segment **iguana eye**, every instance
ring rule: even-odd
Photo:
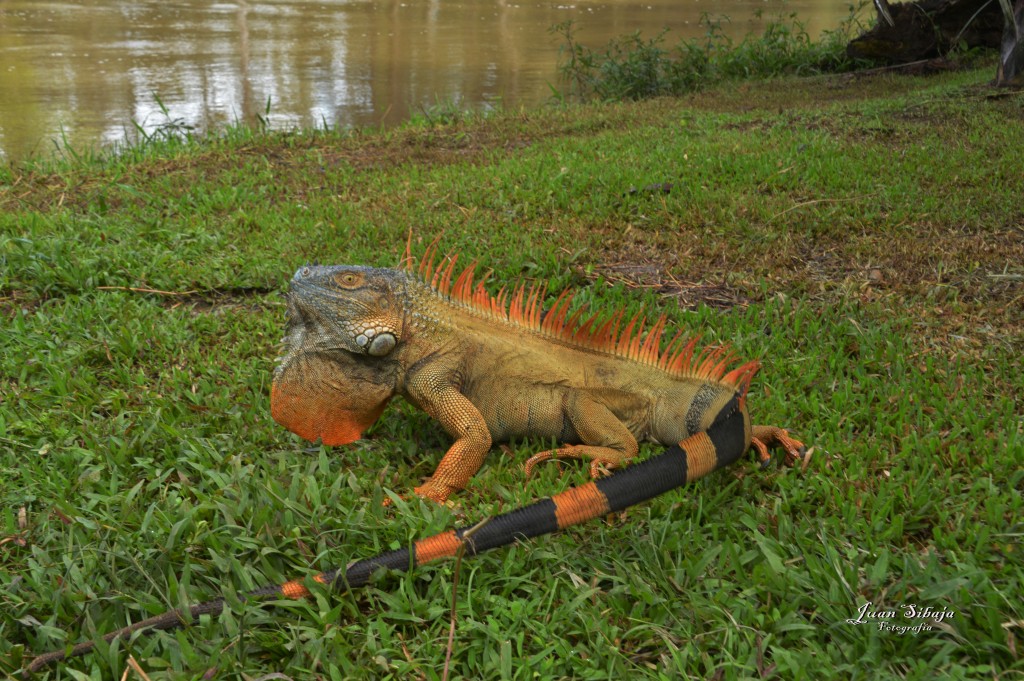
[[[353,287],[360,283],[360,277],[354,273],[343,273],[335,276],[335,280],[340,286],[347,287]]]

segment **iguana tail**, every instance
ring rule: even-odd
[[[347,568],[322,572],[310,579],[341,589],[364,586],[379,569],[403,571],[437,559],[454,556],[465,542],[465,552],[471,555],[533,537],[553,532],[618,511],[650,499],[734,462],[748,449],[749,423],[741,392],[726,405],[708,430],[689,437],[661,454],[621,470],[607,477],[576,487],[472,526],[451,530],[416,541],[412,547],[387,552],[354,563]],[[225,600],[219,598],[186,608],[172,610],[103,636],[107,642],[126,637],[138,630],[173,629],[202,615],[217,615],[223,611]],[[242,599],[284,598],[299,599],[311,594],[304,580],[294,580],[278,585],[271,585],[243,594]],[[27,673],[35,672],[54,662],[89,652],[96,642],[88,641],[76,645],[69,650],[55,651],[36,657],[26,669]],[[471,528],[475,531],[464,540]]]

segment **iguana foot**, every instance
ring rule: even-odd
[[[768,447],[778,446],[784,449],[786,465],[791,466],[804,459],[806,448],[802,442],[790,437],[788,431],[782,428],[771,426],[753,426],[751,445],[756,451],[763,469],[771,463],[772,458]]]
[[[432,480],[428,480],[424,485],[414,488],[413,493],[417,496],[451,508],[456,508],[457,504],[447,498],[457,490],[441,483],[434,484]],[[393,501],[391,497],[386,496],[383,500],[381,505],[386,508],[393,506]],[[409,501],[413,495],[403,494],[398,497],[403,501]]]
[[[535,465],[548,460],[571,459],[591,459],[589,467],[591,478],[596,479],[609,474],[611,469],[618,468],[621,464],[616,461],[595,457],[593,453],[594,448],[584,445],[572,445],[553,450],[546,451],[534,455],[527,460],[524,465],[525,477],[530,478]]]
[[[413,489],[414,494],[418,496],[435,502],[440,505],[453,506],[454,504],[448,501],[448,497],[458,489],[430,479],[422,485]]]

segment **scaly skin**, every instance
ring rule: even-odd
[[[722,348],[694,356],[694,345],[671,340],[662,351],[663,317],[645,333],[637,318],[621,329],[622,314],[583,321],[580,313],[568,316],[570,297],[562,296],[542,319],[543,290],[516,288],[507,304],[503,293],[494,299],[472,280],[472,266],[452,284],[453,259],[446,268],[435,268],[428,253],[417,274],[399,270],[349,266],[302,267],[290,283],[287,352],[275,372],[271,403],[275,420],[305,438],[334,446],[355,441],[377,418],[390,397],[400,394],[438,421],[455,439],[431,478],[413,492],[442,504],[466,484],[480,467],[492,443],[527,437],[554,438],[566,446],[531,458],[526,469],[545,459],[559,457],[589,458],[592,472],[622,467],[636,455],[640,440],[672,445],[706,429],[737,392],[743,397],[759,363],[751,361],[726,374],[728,356]],[[752,427],[742,398],[746,446],[753,444],[767,461],[767,444],[782,444],[791,460],[801,447],[780,428]],[[351,380],[337,365],[341,357],[358,365],[373,380]]]

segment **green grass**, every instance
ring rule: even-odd
[[[765,362],[750,399],[756,421],[784,425],[816,448],[808,468],[761,472],[749,461],[616,518],[465,561],[459,582],[452,678],[1016,678],[1024,674],[1022,585],[1024,274],[1024,134],[1020,93],[992,97],[988,67],[929,79],[853,76],[731,84],[681,99],[494,113],[377,132],[231,130],[206,139],[153,139],[111,155],[81,152],[75,159],[0,170],[0,671],[13,674],[27,658],[174,607],[347,563],[586,481],[583,466],[546,466],[527,483],[518,464],[545,443],[516,443],[514,460],[496,450],[451,511],[417,500],[383,510],[384,489],[405,493],[431,471],[450,440],[435,422],[407,405],[391,406],[367,439],[344,448],[309,447],[269,419],[268,382],[285,320],[281,291],[304,261],[395,265],[412,227],[418,253],[433,239],[496,270],[493,280],[545,279],[553,290],[573,286],[594,306],[661,309],[679,325]],[[441,678],[448,633],[453,563],[385,577],[368,589],[273,607],[232,606],[222,617],[108,647],[49,672],[49,678],[121,678],[129,651],[152,679],[258,678],[277,672],[293,678]],[[912,604],[956,614],[916,636],[845,623],[867,601],[884,610]]]

